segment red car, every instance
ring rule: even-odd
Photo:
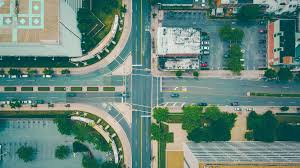
[[[206,62],[205,63],[201,63],[200,66],[203,67],[207,67],[208,65]]]

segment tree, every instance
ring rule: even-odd
[[[242,6],[239,10],[237,15],[237,19],[239,19],[241,21],[245,21],[257,19],[260,15],[261,17],[262,12],[262,8],[258,5],[254,4],[255,5],[248,5]]]
[[[208,128],[203,128],[199,127],[193,130],[192,131],[192,132],[188,134],[187,138],[189,138],[187,139],[195,142],[198,143],[202,141],[204,141],[208,142],[212,141],[212,136],[210,134],[210,130],[209,132]]]
[[[289,107],[288,106],[284,106],[279,109],[282,111],[288,111],[289,109]]]
[[[271,79],[275,79],[277,76],[277,74],[275,70],[271,69],[267,69],[266,71],[265,69],[264,75],[266,78]]]
[[[158,107],[160,108],[154,108],[153,113],[154,111],[153,116],[156,120],[158,123],[167,121],[169,113],[169,110],[166,108],[162,108]]]
[[[155,5],[161,1],[159,0],[148,0],[151,5]]]
[[[25,162],[33,161],[36,157],[37,152],[36,149],[32,148],[34,147],[27,146],[29,147],[23,146],[22,146],[17,150],[16,154],[17,153],[19,158],[23,160]]]
[[[194,129],[199,127],[200,125],[200,120],[203,109],[202,107],[196,106],[188,106],[183,108],[182,128],[183,129],[187,131],[189,133]]]
[[[9,76],[10,75],[21,75],[21,70],[12,68],[8,71]]]
[[[66,74],[66,75],[70,74],[70,70],[68,69],[63,69],[61,72],[61,74]]]
[[[199,77],[199,72],[198,71],[194,71],[193,74],[194,77],[197,78]]]
[[[176,71],[176,75],[177,77],[181,77],[183,73],[182,71]]]
[[[0,69],[0,75],[5,75],[5,73],[4,69]]]
[[[15,99],[12,100],[12,102],[11,100],[9,104],[12,109],[19,108],[22,106],[21,102],[19,100]]]
[[[46,75],[53,75],[54,74],[54,70],[49,68],[45,68],[43,71],[43,74]]]
[[[162,132],[160,126],[158,124],[152,123],[151,126],[151,132],[152,136],[150,137],[154,140],[158,140],[156,141],[160,140],[160,138],[162,134]]]
[[[219,34],[220,38],[224,41],[239,41],[239,42],[243,40],[244,36],[244,31],[243,33],[242,29],[236,28],[231,27],[231,25],[227,24],[225,25],[219,29]]]
[[[65,159],[69,156],[70,152],[70,148],[68,146],[64,145],[60,145],[59,147],[58,145],[55,151],[55,157],[61,160]]]
[[[29,69],[28,67],[27,72],[29,76],[31,76],[35,75],[39,72],[35,69]]]
[[[245,134],[245,139],[247,139],[249,141],[255,140],[254,139],[253,131],[247,131]]]
[[[89,150],[89,148],[80,142],[78,141],[74,141],[76,142],[73,142],[72,146],[73,144],[73,151],[74,153],[81,152],[88,152]]]
[[[278,76],[279,80],[285,82],[292,79],[293,77],[293,75],[289,68],[280,68],[280,70],[278,72]]]
[[[84,155],[82,159],[82,166],[85,168],[99,168],[100,166],[95,158],[91,156],[85,155]]]
[[[228,68],[234,73],[239,74],[242,69],[241,60],[243,53],[242,55],[241,49],[238,45],[234,45],[230,48],[229,53]]]
[[[120,10],[122,13],[126,13],[127,11],[127,6],[125,5],[123,5]]]
[[[300,73],[297,73],[295,76],[294,80],[297,82],[300,82]]]
[[[63,135],[71,135],[72,131],[73,125],[71,120],[66,118],[55,118],[54,120],[54,124],[55,122],[58,128],[58,131]]]
[[[119,164],[117,164],[111,161],[106,161],[101,164],[101,168],[121,168],[121,165]]]

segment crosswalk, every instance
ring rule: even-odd
[[[65,1],[76,13],[81,7],[82,9],[82,1],[84,0],[65,0]]]

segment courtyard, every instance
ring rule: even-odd
[[[265,23],[255,22],[245,24],[239,23],[235,20],[213,19],[209,19],[206,13],[201,11],[190,11],[186,12],[178,11],[164,11],[163,19],[162,24],[163,27],[187,27],[200,28],[202,32],[206,32],[209,37],[210,49],[210,54],[202,56],[201,61],[203,62],[207,62],[209,66],[207,67],[211,70],[217,70],[226,69],[226,58],[223,57],[228,51],[230,43],[221,41],[220,37],[218,32],[221,27],[228,24],[236,28],[241,28],[244,32],[245,35],[240,47],[245,51],[243,59],[244,59],[244,66],[243,64],[245,70],[255,70],[266,67],[266,33],[262,33],[259,31],[267,29]]]

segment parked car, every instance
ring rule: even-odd
[[[30,76],[26,74],[25,74],[20,76],[23,78],[28,78]]]
[[[179,94],[177,93],[171,93],[170,97],[175,98],[179,97]]]
[[[232,106],[238,106],[239,104],[239,102],[233,102],[229,104]]]
[[[208,103],[202,102],[196,104],[199,106],[208,106]]]
[[[207,67],[208,65],[208,63],[206,62],[204,62],[199,65],[202,67]]]
[[[209,55],[211,53],[207,50],[203,50],[199,52],[201,53],[199,54],[205,55]]]
[[[209,41],[206,40],[204,41],[205,40],[201,41],[201,44],[204,45],[209,45]]]
[[[237,111],[242,111],[242,108],[238,107],[235,107],[234,110]]]
[[[33,102],[30,100],[24,100],[20,102],[23,104],[31,104]]]
[[[7,76],[3,75],[0,75],[0,78],[5,78]]]
[[[259,29],[259,33],[267,33],[267,30],[265,29]]]
[[[250,107],[246,108],[246,111],[254,111],[254,108]]]
[[[52,75],[43,75],[43,78],[52,78]]]
[[[201,49],[204,50],[209,50],[209,46],[202,46]]]
[[[12,78],[17,78],[17,75],[10,75],[7,77]]]

